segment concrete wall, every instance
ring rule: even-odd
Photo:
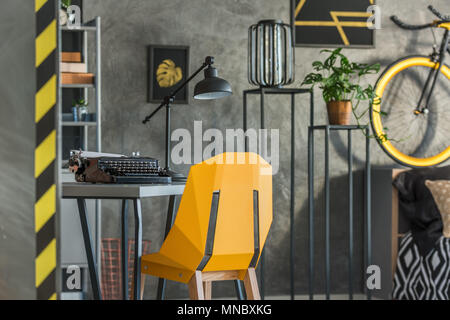
[[[3,165],[0,171],[0,299],[35,299],[34,278],[34,261],[35,251],[34,228],[34,138],[34,95],[35,87],[34,50],[35,23],[33,2],[29,1],[3,0],[1,4],[0,17],[0,81],[0,157]]]
[[[234,93],[231,97],[216,101],[190,101],[190,105],[177,105],[173,108],[172,127],[192,130],[194,120],[203,120],[203,130],[210,128],[237,128],[242,126],[242,91],[251,87],[247,80],[247,28],[263,18],[279,18],[289,23],[289,1],[259,0],[101,0],[84,0],[86,20],[99,14],[103,20],[102,44],[103,56],[103,151],[126,153],[139,150],[143,154],[164,159],[164,112],[160,112],[147,126],[140,121],[157,106],[147,103],[147,44],[190,45],[190,70],[195,70],[207,55],[214,55],[220,76],[231,82]],[[274,178],[274,220],[267,246],[267,276],[266,289],[269,294],[285,294],[289,293],[288,270],[289,190],[290,162],[289,99],[275,96],[267,99],[267,128],[280,128],[280,171]],[[448,1],[444,0],[396,0],[377,0],[382,12],[382,29],[376,32],[377,47],[373,49],[349,49],[345,51],[351,60],[370,63],[379,62],[384,66],[398,57],[415,52],[429,54],[432,39],[430,31],[410,32],[399,30],[388,18],[393,13],[412,23],[425,23],[433,18],[425,8],[430,3],[444,11],[448,11]],[[296,246],[296,285],[298,294],[307,292],[307,177],[307,128],[309,121],[309,103],[306,97],[297,98],[296,135],[296,203],[295,214]],[[333,198],[332,225],[333,257],[332,274],[333,292],[344,292],[347,288],[347,263],[345,257],[347,242],[346,203],[341,200],[346,196],[346,139],[333,133],[331,154],[332,190]],[[153,241],[153,251],[160,247],[168,199],[144,201],[144,237]],[[296,81],[293,87],[298,87],[306,73],[311,72],[311,63],[319,57],[319,48],[296,48]],[[103,237],[119,236],[118,203],[104,201]],[[323,292],[323,237],[323,212],[319,204],[317,215],[317,292]],[[316,199],[322,199],[323,169],[323,137],[318,133],[316,148]],[[360,133],[354,133],[355,166],[361,168],[365,141]],[[371,149],[373,164],[393,164],[373,140]],[[254,97],[249,100],[250,127],[258,127],[259,98]],[[316,93],[316,123],[323,123],[327,121],[325,108],[320,93]],[[185,287],[170,283],[168,293],[171,298],[187,296]],[[213,293],[217,296],[233,296],[233,285],[229,283],[217,287]],[[356,266],[362,263],[362,240],[360,234],[356,239]],[[360,200],[357,207],[355,228],[361,229],[362,217]],[[152,279],[146,293],[153,296],[155,283]],[[176,170],[188,173],[189,166],[175,166]],[[361,199],[362,190],[357,186],[355,195]],[[377,79],[375,75],[367,80],[372,83]],[[194,83],[189,87],[192,95]]]

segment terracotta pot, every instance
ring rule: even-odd
[[[327,103],[327,108],[328,114],[329,124],[334,125],[349,125],[351,117],[352,111],[352,104],[350,100],[345,100],[341,101],[331,101]]]

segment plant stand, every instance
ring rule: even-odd
[[[243,127],[244,133],[247,129],[247,95],[250,94],[260,95],[260,121],[261,129],[265,129],[264,98],[266,94],[282,94],[291,96],[291,153],[290,198],[290,296],[291,300],[294,300],[295,293],[294,278],[295,272],[294,233],[294,219],[295,197],[295,94],[310,94],[310,107],[313,111],[313,91],[309,89],[289,88],[268,88],[260,87],[259,89],[243,90]],[[264,251],[262,251],[260,259],[260,289],[261,297],[263,300],[265,296],[264,277]],[[248,151],[248,145],[246,140],[245,143],[245,151]]]
[[[314,126],[314,109],[311,107],[311,117],[308,135],[308,169],[309,217],[309,298],[314,300],[314,259],[315,255],[314,240],[314,210],[315,206],[314,197],[314,132],[318,130],[325,132],[325,273],[326,299],[330,300],[330,188],[329,165],[329,136],[331,131],[342,130],[347,131],[348,139],[348,190],[349,212],[349,251],[348,258],[349,264],[348,295],[350,300],[353,299],[353,271],[352,267],[353,261],[353,170],[352,137],[352,131],[357,130],[364,130],[366,137],[365,181],[365,231],[366,235],[365,244],[365,270],[371,263],[371,184],[370,143],[369,130],[368,126],[346,125],[326,125]],[[367,300],[371,300],[371,294],[370,290],[366,289]]]

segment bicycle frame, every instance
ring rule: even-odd
[[[416,108],[414,112],[417,115],[429,112],[428,111],[428,106],[440,73],[443,64],[445,60],[445,55],[448,51],[450,54],[450,49],[448,45],[449,43],[449,30],[447,29],[442,40],[439,52],[436,60],[436,56],[433,52],[432,58],[438,65],[438,67],[431,70],[427,78],[425,85],[423,89],[418,103]],[[426,100],[426,104],[422,107],[422,102],[425,96],[431,80],[432,80],[431,86]]]

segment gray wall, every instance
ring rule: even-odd
[[[35,254],[34,227],[34,98],[35,83],[34,54],[34,39],[35,29],[34,4],[29,1],[3,0],[1,4],[0,17],[0,81],[0,137],[0,155],[3,165],[0,175],[0,299],[35,299],[34,278],[34,258]]]
[[[210,128],[237,128],[242,126],[242,90],[251,88],[247,80],[247,28],[263,18],[279,18],[289,23],[289,0],[189,0],[84,0],[86,20],[99,14],[103,20],[102,44],[103,50],[103,151],[126,153],[139,150],[143,154],[164,159],[164,112],[160,112],[148,125],[142,125],[141,120],[157,106],[146,102],[147,91],[147,55],[146,46],[150,44],[189,45],[191,55],[190,70],[195,70],[207,55],[214,55],[220,75],[231,82],[234,93],[231,97],[217,101],[190,101],[190,105],[177,105],[173,108],[172,127],[192,130],[194,120],[203,120],[203,130]],[[274,220],[267,246],[267,290],[269,294],[285,294],[289,293],[288,270],[289,191],[289,99],[280,97],[269,97],[267,101],[267,127],[280,129],[281,170],[274,178]],[[448,11],[448,1],[444,0],[396,0],[378,0],[382,13],[382,29],[376,32],[377,49],[349,49],[345,51],[351,60],[370,63],[379,62],[384,66],[398,57],[416,52],[428,55],[432,41],[430,31],[414,32],[402,31],[389,21],[389,15],[395,14],[412,23],[425,23],[433,18],[425,8],[430,3],[444,11]],[[297,99],[296,136],[296,206],[295,210],[296,246],[296,285],[298,294],[307,292],[307,129],[309,118],[309,104],[306,96]],[[334,179],[332,184],[333,202],[332,224],[333,258],[332,274],[333,292],[343,292],[347,289],[345,250],[347,242],[345,208],[346,184],[346,153],[344,137],[332,134],[331,167]],[[161,243],[167,199],[144,201],[144,237],[153,241],[152,250],[157,250]],[[292,86],[298,86],[306,73],[311,72],[311,62],[318,58],[320,48],[296,48],[296,83]],[[119,237],[118,215],[119,204],[105,201],[103,217],[103,237]],[[323,169],[323,140],[319,133],[317,138],[316,177],[316,198],[322,199]],[[374,164],[392,164],[391,160],[372,142],[372,158]],[[316,94],[316,123],[326,123],[326,112],[320,94]],[[250,125],[257,127],[259,98],[253,97],[249,103]],[[358,137],[354,137],[356,166],[361,167],[364,143],[361,133]],[[323,251],[323,241],[318,237],[323,235],[322,209],[319,205],[316,247],[319,254]],[[169,298],[188,296],[185,287],[170,283]],[[323,291],[323,260],[317,257],[317,291]],[[219,296],[233,296],[233,284],[224,284],[213,293]],[[361,239],[359,235],[356,251],[358,255],[356,263],[362,264]],[[356,227],[361,227],[362,212],[358,210]],[[187,173],[190,166],[175,166],[176,170]],[[155,288],[154,279],[146,290]],[[356,195],[362,196],[361,188],[357,188]],[[376,80],[375,76],[367,80],[372,83]],[[194,83],[189,87],[192,94]]]

